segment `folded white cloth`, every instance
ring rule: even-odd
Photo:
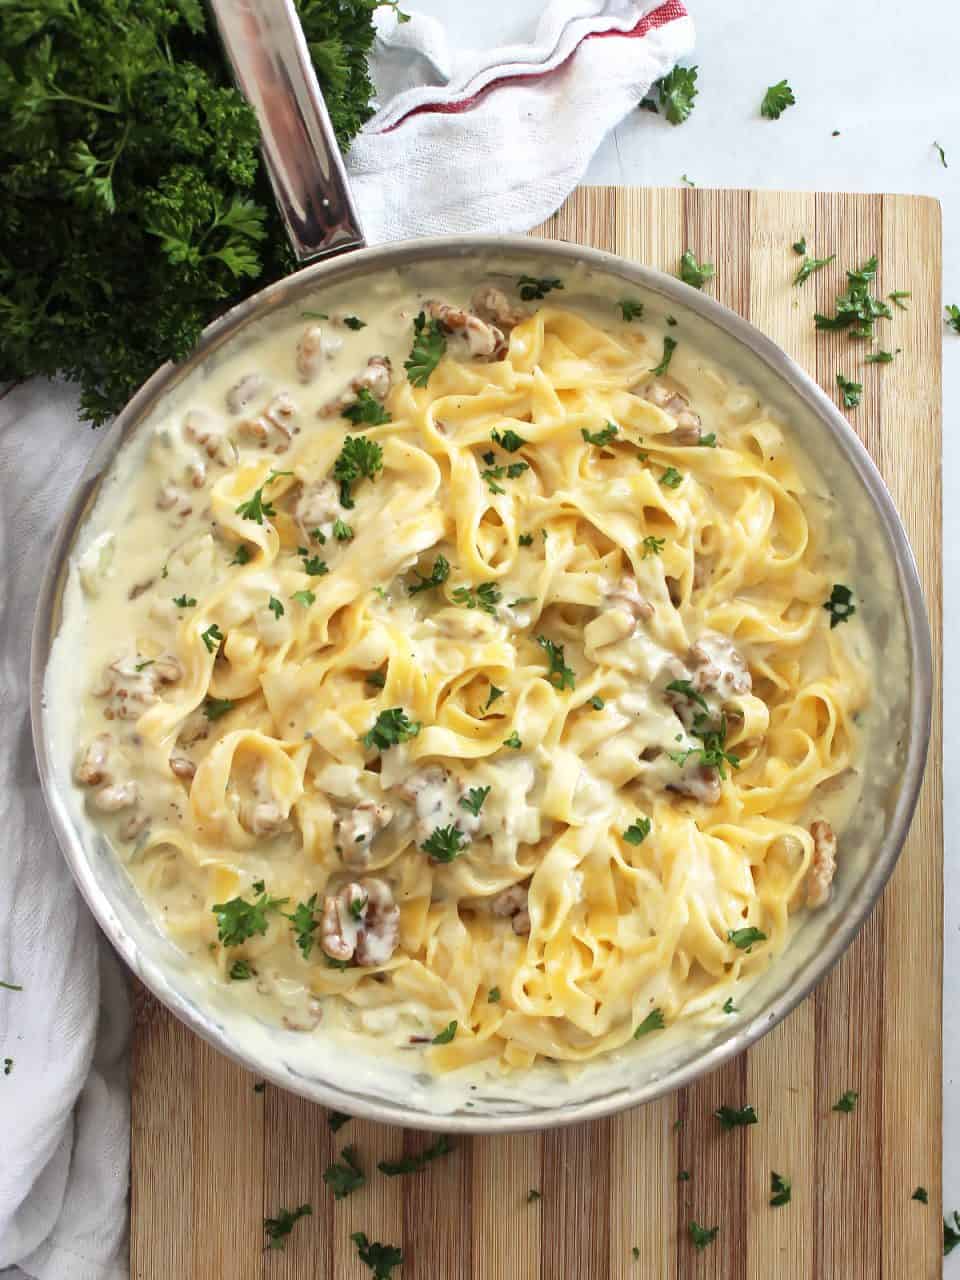
[[[0,398],[0,474],[8,478],[0,514],[0,561],[6,569],[0,620],[0,814],[7,849],[0,893],[0,980],[24,989],[0,989],[0,1264],[44,1280],[109,1280],[126,1275],[126,1199],[128,1176],[128,1099],[125,1050],[129,1020],[124,981],[66,871],[47,822],[34,766],[28,718],[29,635],[41,567],[65,501],[93,446],[93,432],[77,423],[75,394],[66,387],[34,382]],[[408,24],[383,15],[372,66],[381,108],[354,144],[347,162],[369,242],[430,233],[522,231],[550,216],[580,179],[600,141],[693,43],[692,24],[679,0],[554,0],[545,9],[533,45],[459,54],[448,48],[440,24],[414,15]]]

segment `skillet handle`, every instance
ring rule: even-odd
[[[292,0],[210,0],[210,4],[236,83],[254,111],[261,131],[262,149],[273,189],[292,249],[300,264],[366,244],[342,159]]]

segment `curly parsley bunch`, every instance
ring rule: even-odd
[[[0,28],[0,381],[60,373],[82,384],[82,412],[96,425],[115,413],[144,379],[163,361],[185,357],[205,324],[220,311],[293,267],[259,154],[257,126],[251,112],[234,87],[201,0],[5,0]],[[345,147],[371,113],[367,62],[376,0],[299,0],[298,8],[339,141]]]

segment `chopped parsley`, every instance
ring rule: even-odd
[[[814,317],[816,330],[827,331],[850,329],[852,337],[871,340],[874,335],[874,324],[877,318],[890,318],[892,313],[888,305],[870,293],[870,286],[876,276],[878,267],[877,257],[873,255],[858,271],[847,271],[848,288],[846,294],[836,296],[836,313],[831,317],[817,313]]]
[[[14,1059],[10,1057],[3,1057],[3,1075],[7,1076],[11,1075],[14,1065]]]
[[[944,1219],[944,1238],[943,1253],[947,1257],[960,1242],[960,1213],[954,1211],[953,1215],[953,1223],[956,1225],[950,1225],[946,1219]]]
[[[431,1145],[415,1155],[405,1156],[395,1161],[382,1161],[378,1163],[378,1169],[387,1176],[399,1176],[411,1173],[422,1172],[430,1162],[439,1157],[450,1153],[453,1149],[453,1144],[447,1135],[440,1135]],[[457,1024],[453,1021],[442,1034],[446,1039],[434,1038],[433,1043],[447,1043],[452,1040]]]
[[[502,466],[488,467],[481,472],[481,478],[486,481],[490,492],[498,495],[502,495],[506,493],[505,489],[496,482],[505,476],[506,472],[506,468]]]
[[[468,842],[467,837],[452,823],[450,826],[436,828],[425,842],[421,845],[421,849],[429,854],[434,861],[444,863],[450,863],[455,860],[464,849]]]
[[[842,584],[834,584],[829,599],[823,604],[823,608],[830,613],[830,625],[831,629],[848,620],[856,611],[856,606],[852,603],[853,593],[850,588]]]
[[[825,258],[805,257],[793,280],[794,287],[803,285],[810,276],[830,263],[835,260],[836,255],[832,254]]]
[[[677,1177],[678,1182],[687,1182],[691,1180],[691,1175],[689,1171],[685,1170],[680,1170]]]
[[[654,1008],[639,1025],[635,1031],[633,1037],[635,1040],[653,1031],[660,1030],[665,1028],[665,1021],[662,1009]]]
[[[832,1111],[849,1114],[854,1111],[859,1095],[856,1091],[850,1090],[846,1090],[832,1107]]]
[[[334,523],[332,531],[334,539],[339,542],[344,542],[352,540],[354,536],[353,528],[338,517]]]
[[[695,188],[697,184],[693,180],[689,179],[688,175],[685,173],[681,175],[681,180],[684,185],[691,188]]]
[[[798,241],[793,243],[792,248],[795,254],[799,256],[805,256],[807,252],[807,246],[806,237],[802,236]]]
[[[663,353],[660,363],[650,371],[657,376],[667,373],[674,351],[678,343],[673,338],[666,336],[663,342]]]
[[[767,935],[753,925],[735,930],[728,930],[727,939],[737,948],[749,954],[754,944],[767,940]]]
[[[643,552],[642,559],[659,555],[662,551],[665,544],[665,538],[658,538],[653,535],[648,535],[643,538],[642,542]]]
[[[425,314],[422,310],[415,319],[413,343],[409,357],[404,364],[411,386],[426,387],[432,374],[446,351],[447,341],[438,321],[434,317],[427,321]]]
[[[349,1114],[340,1112],[335,1110],[328,1111],[328,1124],[332,1132],[337,1133],[345,1124],[349,1122],[352,1118]]]
[[[796,100],[793,91],[785,79],[767,88],[760,107],[761,115],[768,119],[777,120],[788,107],[795,104]]]
[[[402,1265],[404,1259],[402,1251],[399,1247],[378,1242],[370,1242],[364,1232],[357,1231],[351,1234],[351,1240],[356,1244],[360,1261],[369,1267],[373,1275],[373,1280],[391,1280],[393,1268]]]
[[[271,596],[268,604],[268,608],[274,615],[277,620],[285,614],[284,606],[281,601],[275,597]]]
[[[310,576],[325,576],[329,571],[327,563],[318,556],[304,556],[302,567],[305,573]]]
[[[224,638],[217,624],[213,624],[201,633],[201,638],[209,654],[210,653],[215,653],[218,649]]]
[[[731,1015],[738,1012],[732,996],[727,998],[722,1007],[724,1014]]]
[[[243,543],[237,547],[233,558],[230,563],[231,565],[246,565],[251,560],[251,554],[248,547]]]
[[[668,74],[657,81],[653,88],[658,93],[660,110],[672,125],[679,125],[688,118],[694,106],[694,100],[698,93],[696,86],[698,66],[686,67],[676,66]]]
[[[522,275],[517,282],[521,298],[525,301],[542,299],[550,292],[554,290],[563,290],[564,286],[562,280],[558,278],[537,278],[527,275]]]
[[[325,320],[329,320],[329,315],[315,310],[308,310],[301,312],[301,318],[310,319]]]
[[[414,595],[441,586],[447,581],[450,571],[450,564],[442,554],[438,554],[428,577],[423,575],[418,570],[414,570],[418,578],[418,582],[409,587],[409,594]]]
[[[348,435],[334,464],[333,475],[340,485],[339,497],[341,506],[348,510],[355,506],[350,487],[362,478],[374,480],[383,467],[383,457],[381,445],[364,437],[352,437]]]
[[[622,834],[624,841],[634,846],[640,846],[649,834],[652,828],[651,818],[641,816],[632,823]]]
[[[514,750],[520,750],[522,747],[522,741],[516,731],[514,731],[503,741],[503,745]]]
[[[558,690],[571,689],[575,688],[575,674],[572,669],[565,665],[563,645],[558,645],[543,635],[538,635],[537,642],[546,652],[549,663],[548,679]]]
[[[769,1202],[770,1206],[777,1207],[788,1204],[791,1199],[791,1184],[790,1180],[775,1172],[771,1172],[771,1198]]]
[[[0,980],[0,988],[15,992],[21,992],[24,988],[20,985]]]
[[[956,333],[960,334],[960,306],[953,304],[945,306],[946,320],[948,327],[952,328]]]
[[[318,896],[315,891],[306,902],[299,902],[294,912],[286,914],[296,938],[296,943],[305,960],[309,958],[315,940],[313,936],[319,922],[314,915]]]
[[[509,428],[502,433],[496,429],[491,430],[491,439],[507,452],[515,452],[528,442],[516,432]]]
[[[619,433],[619,427],[612,422],[608,421],[603,429],[597,432],[591,432],[585,428],[581,428],[581,434],[585,442],[598,447],[603,447],[609,445]]]
[[[332,1190],[335,1200],[341,1200],[366,1184],[366,1178],[357,1160],[355,1148],[351,1145],[342,1150],[339,1160],[330,1164],[323,1173],[323,1180]]]
[[[437,1045],[444,1045],[450,1043],[455,1037],[458,1025],[457,1020],[452,1020],[443,1030],[433,1037],[431,1043]]]
[[[836,376],[837,384],[841,392],[844,406],[848,408],[854,408],[860,405],[863,388],[862,384],[848,379],[838,372]]]
[[[344,317],[342,323],[351,330],[358,331],[366,326],[366,322],[362,321],[359,317],[353,315]]]
[[[305,607],[308,607],[314,603],[316,598],[315,594],[312,591],[304,589],[293,593],[291,598]]]
[[[227,714],[234,708],[236,704],[234,700],[228,699],[221,699],[209,696],[205,700],[203,709],[206,717],[209,721],[215,721]]]
[[[276,479],[292,475],[293,471],[279,471],[271,470],[263,484],[256,490],[247,501],[240,504],[235,508],[236,513],[247,519],[254,520],[259,526],[263,524],[264,517],[273,517],[277,514],[271,503],[263,501],[263,490]]]
[[[674,489],[680,485],[683,479],[683,475],[679,470],[672,466],[668,466],[661,477],[659,482],[662,486]]]
[[[420,722],[411,722],[402,708],[397,707],[380,712],[374,724],[361,739],[365,747],[381,751],[408,741],[419,734],[422,726]]]
[[[716,768],[721,779],[726,779],[725,764],[729,764],[735,769],[739,769],[739,757],[725,749],[727,726],[726,715],[722,713],[719,722],[712,722],[708,716],[700,712],[695,717],[691,734],[700,740],[701,746],[670,753],[670,758],[678,765],[683,767],[691,757],[698,757],[702,766]]]
[[[253,904],[240,897],[213,905],[212,910],[217,919],[219,940],[226,947],[238,946],[255,935],[264,935],[268,931],[267,912],[277,910],[288,902],[287,898],[274,898],[265,893],[263,881],[256,881],[253,887],[253,892],[259,895]]]
[[[322,545],[326,544],[327,539],[321,528],[317,527],[312,530],[310,534],[310,538],[318,542]],[[299,547],[298,550],[301,555],[305,554],[305,549]]]
[[[896,353],[902,349],[898,348],[896,352],[892,352],[884,350],[879,350],[866,356],[865,361],[866,364],[887,364],[892,362]]]
[[[535,602],[538,598],[535,596],[523,596],[525,597],[520,597],[510,602],[508,607],[513,608],[521,607],[524,605]]]
[[[268,1238],[268,1244],[271,1249],[281,1249],[285,1247],[286,1239],[298,1219],[312,1214],[312,1207],[308,1204],[304,1204],[293,1210],[281,1209],[277,1218],[264,1218],[264,1229]]]
[[[529,1189],[525,1200],[528,1204],[536,1202],[542,1199],[542,1195],[540,1191],[536,1189]]]
[[[501,993],[498,986],[491,987],[488,992],[487,1002],[492,1004],[499,1003],[501,999]]]
[[[234,981],[239,981],[248,980],[253,976],[254,972],[249,962],[244,959],[237,959],[231,966],[228,973],[229,978]]]
[[[384,672],[380,671],[375,671],[368,674],[365,678],[366,683],[378,688],[385,688],[386,676]]]
[[[914,1191],[911,1197],[912,1200],[915,1200],[923,1204],[928,1204],[928,1192],[924,1187],[918,1186]]]
[[[364,387],[358,391],[355,401],[343,408],[341,412],[343,417],[347,419],[356,426],[365,425],[377,426],[387,424],[392,421],[391,415],[379,400],[373,396],[368,388]]]
[[[502,593],[495,582],[487,582],[479,584],[476,588],[460,587],[454,589],[452,596],[455,603],[469,609],[479,609],[491,615],[496,614],[496,605],[502,600]]]
[[[518,535],[518,545],[526,547],[532,545],[533,539],[533,535],[529,533]]]
[[[888,297],[900,310],[906,310],[910,309],[900,300],[906,298],[912,298],[912,292],[899,290],[889,294]]]
[[[483,710],[485,711],[504,694],[504,690],[499,688],[491,683],[487,701],[484,705]]]
[[[679,278],[685,283],[699,290],[715,276],[715,269],[713,264],[707,262],[699,263],[692,251],[688,249],[681,257],[680,264]]]
[[[623,320],[628,323],[636,319],[642,319],[644,311],[644,304],[630,299],[621,299],[617,304],[620,308]]]
[[[155,663],[155,659],[150,659],[139,662],[135,664],[135,670],[138,674]]]
[[[197,603],[197,599],[186,595],[187,594],[183,594],[173,598],[174,604],[183,609],[195,607]]]
[[[932,145],[937,150],[942,165],[945,169],[948,168],[948,164],[943,146],[936,141],[934,141]]]
[[[714,1115],[720,1123],[721,1127],[726,1130],[758,1124],[758,1118],[752,1105],[737,1109],[723,1105],[714,1111]]]
[[[599,695],[593,695],[589,700],[589,704],[596,710],[602,710],[605,705],[604,699]]]
[[[691,1240],[697,1250],[703,1250],[716,1239],[719,1227],[706,1228],[701,1226],[692,1219],[689,1225],[689,1232]]]
[[[461,809],[465,809],[476,818],[480,818],[480,810],[484,807],[484,802],[490,793],[490,787],[471,787],[465,796],[460,796],[460,803]]]
[[[693,686],[689,679],[673,680],[665,686],[667,692],[671,692],[679,694],[698,704],[705,712],[709,713],[709,707],[705,699]]]

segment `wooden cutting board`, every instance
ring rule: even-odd
[[[375,1173],[377,1160],[420,1150],[431,1137],[352,1120],[335,1138],[322,1109],[272,1087],[255,1093],[254,1078],[205,1045],[148,996],[140,1003],[132,1067],[132,1275],[139,1280],[370,1280],[349,1237],[354,1230],[402,1247],[405,1261],[395,1280],[579,1280],[715,1277],[730,1280],[914,1280],[941,1275],[941,1073],[942,859],[940,671],[941,563],[940,470],[941,233],[938,203],[916,197],[588,188],[576,192],[541,234],[610,249],[673,273],[685,248],[720,266],[710,290],[769,334],[834,393],[837,370],[864,383],[863,404],[849,415],[891,488],[917,556],[936,640],[934,671],[938,699],[926,779],[913,829],[891,885],[844,960],[791,1017],[758,1045],[713,1075],[659,1102],[601,1122],[549,1133],[461,1141],[424,1173],[391,1179]],[[875,251],[881,261],[880,294],[909,289],[909,309],[881,327],[885,346],[903,348],[890,366],[862,366],[862,349],[843,335],[815,334],[811,314],[829,309],[844,266],[859,264]],[[364,1189],[335,1204],[322,1172],[348,1142],[372,1176]],[[307,1202],[313,1215],[297,1222],[285,1251],[264,1251],[263,1218]],[[804,233],[813,252],[838,256],[799,291],[789,284],[799,261],[789,247]],[[711,1112],[723,1104],[755,1106],[759,1124],[722,1133]],[[690,1220],[720,1229],[715,1242],[698,1254],[687,1237]],[[792,1181],[791,1204],[769,1207],[772,1170]],[[861,1095],[854,1114],[835,1113],[831,1105],[849,1088]],[[927,1206],[911,1198],[918,1185],[930,1193]]]

